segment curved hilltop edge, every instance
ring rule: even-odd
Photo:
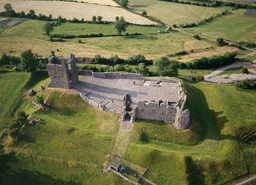
[[[19,12],[23,11],[27,13],[29,10],[33,9],[38,16],[39,13],[47,15],[53,14],[51,15],[55,18],[61,15],[61,16],[71,20],[74,18],[87,20],[91,21],[93,16],[100,16],[103,18],[102,21],[115,21],[116,16],[123,16],[126,21],[130,23],[144,25],[152,25],[159,24],[145,18],[141,16],[125,10],[121,8],[110,6],[106,6],[93,4],[74,2],[52,1],[33,1],[11,0],[4,0],[0,2],[0,11],[4,11],[4,6],[6,3],[10,3],[15,11]]]

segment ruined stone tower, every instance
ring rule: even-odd
[[[49,59],[48,62],[50,62],[46,65],[48,72],[48,73],[51,79],[50,83],[49,83],[48,87],[54,87],[65,88],[69,89],[75,86],[78,82],[78,73],[75,61],[75,57],[74,54],[71,54],[69,60],[68,58],[60,57],[56,57],[53,51],[52,50],[52,55]]]

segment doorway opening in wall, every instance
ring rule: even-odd
[[[127,112],[123,119],[123,121],[130,121],[131,119],[130,113],[129,115]]]

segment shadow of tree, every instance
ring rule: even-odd
[[[204,177],[205,179],[204,175],[200,169],[194,162],[190,157],[185,157],[184,160],[186,168],[185,173],[186,173],[187,181],[188,185],[203,185],[204,183]]]
[[[10,168],[9,163],[11,162],[15,163],[17,160],[14,154],[12,154],[6,155],[8,154],[0,156],[0,164],[1,162],[0,171],[0,184],[11,185],[26,185],[30,184],[37,185],[35,184],[42,185],[50,184],[57,185],[77,185],[79,184],[73,181],[66,181],[59,179],[57,179],[49,175],[43,174],[39,172],[33,171],[23,170],[19,170],[15,171]]]

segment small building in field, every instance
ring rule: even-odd
[[[122,165],[118,160],[114,159],[112,162],[111,160],[110,167],[116,171],[120,171],[120,172],[124,170],[125,169],[123,165],[122,167]]]

